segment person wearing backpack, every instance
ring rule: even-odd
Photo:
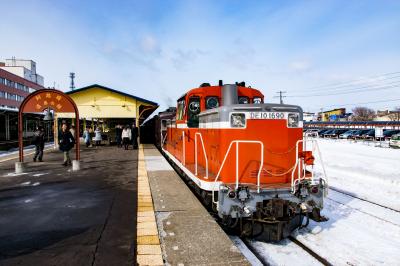
[[[64,163],[61,165],[68,166],[66,165],[71,165],[71,160],[69,155],[69,151],[74,147],[75,141],[75,140],[70,131],[68,128],[67,124],[63,123],[65,124],[62,124],[62,129],[60,133],[59,140],[59,148],[64,154]]]
[[[42,162],[43,160],[43,153],[45,141],[44,137],[45,133],[44,134],[44,129],[42,126],[38,126],[35,131],[34,134],[33,144],[34,144],[36,149],[35,154],[33,158],[33,161],[36,162],[38,158],[39,162]]]

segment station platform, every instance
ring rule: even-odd
[[[145,247],[147,242],[142,243],[138,242],[138,247],[137,261],[139,265],[161,264],[161,256],[165,265],[250,265],[250,264],[199,201],[154,145],[141,145],[139,152],[139,176],[138,193],[139,197],[147,196],[140,191],[151,193],[145,200],[138,199],[138,217],[146,214],[149,217],[153,211],[157,228],[146,227],[147,232],[139,229],[145,227],[141,226],[138,218],[138,240],[142,237],[153,237],[156,232],[160,242],[153,241],[153,253],[141,252],[141,244]],[[150,195],[153,205],[149,205],[149,200]]]
[[[59,150],[46,150],[42,162],[32,162],[32,152],[25,153],[26,173],[15,174],[14,164],[18,159],[18,153],[2,157],[0,161],[0,266],[63,265],[87,266],[92,265],[136,265],[135,249],[136,243],[137,186],[138,154],[137,150],[125,150],[112,146],[103,146],[96,148],[87,148],[83,146],[81,150],[81,171],[72,171],[71,167],[62,167],[63,155]],[[71,159],[75,155],[71,150]]]

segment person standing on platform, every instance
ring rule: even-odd
[[[38,126],[37,129],[34,134],[33,144],[34,144],[36,149],[33,161],[36,162],[38,158],[39,162],[42,162],[43,157],[43,153],[45,141],[44,137],[45,133],[44,134],[44,129],[42,126]]]
[[[98,126],[95,131],[95,144],[97,146],[95,147],[100,146],[102,139],[101,130]]]
[[[138,140],[137,142],[138,134],[138,127],[137,129],[135,122],[132,126],[132,133],[131,131],[132,137],[132,141],[133,149],[137,149],[138,147]]]
[[[72,136],[75,136],[75,126],[72,124],[70,129],[68,130],[71,132]]]
[[[93,147],[93,140],[95,135],[93,130],[90,126],[89,130],[90,144],[90,146],[88,147]]]
[[[116,139],[117,147],[120,147],[118,148],[122,147],[122,126],[119,124],[118,124],[115,129],[116,135]]]
[[[83,133],[83,138],[87,148],[88,147],[89,147],[91,143],[91,138],[89,130],[89,127],[86,127],[85,131]]]
[[[131,136],[131,131],[128,125],[122,130],[122,139],[125,151],[126,150],[130,149],[129,148],[129,143],[131,142],[132,134]]]
[[[68,166],[66,165],[71,165],[71,160],[69,155],[69,151],[74,147],[75,141],[74,137],[73,136],[68,128],[67,124],[62,124],[61,132],[59,138],[59,147],[62,152],[63,150],[64,156],[64,163],[61,165]]]

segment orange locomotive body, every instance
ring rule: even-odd
[[[311,170],[314,160],[311,151],[304,151],[302,120],[302,110],[299,106],[264,103],[264,97],[260,91],[246,86],[242,83],[223,85],[221,81],[218,87],[204,84],[199,88],[192,89],[178,99],[176,111],[168,114],[160,113],[159,144],[164,153],[187,178],[205,202],[217,212],[222,223],[229,227],[237,227],[239,223],[242,235],[261,235],[268,240],[278,240],[289,235],[292,231],[301,225],[304,217],[319,221],[326,220],[320,214],[327,185],[323,178],[315,179]]]

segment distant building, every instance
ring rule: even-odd
[[[44,77],[36,73],[36,64],[34,61],[30,60],[11,58],[13,59],[6,59],[4,64],[0,64],[0,69],[2,69],[14,74],[25,79],[37,84],[41,86],[44,86]]]
[[[377,114],[375,118],[374,117],[374,121],[400,121],[400,110],[394,110],[392,111],[386,110],[382,111],[377,111]]]
[[[345,120],[347,116],[345,108],[338,108],[336,109],[335,109],[327,111],[320,113],[321,115],[321,121],[325,122],[330,121],[343,121],[344,118]]]
[[[44,87],[36,83],[8,71],[4,70],[4,67],[0,67],[0,140],[8,140],[15,139],[18,133],[17,130],[17,121],[18,109],[21,103],[29,93],[39,89],[43,89]],[[24,126],[26,130],[30,123],[30,122],[27,120]],[[0,66],[5,65],[3,62]]]
[[[307,122],[316,121],[317,121],[317,117],[315,113],[307,112],[303,112],[303,121]]]

